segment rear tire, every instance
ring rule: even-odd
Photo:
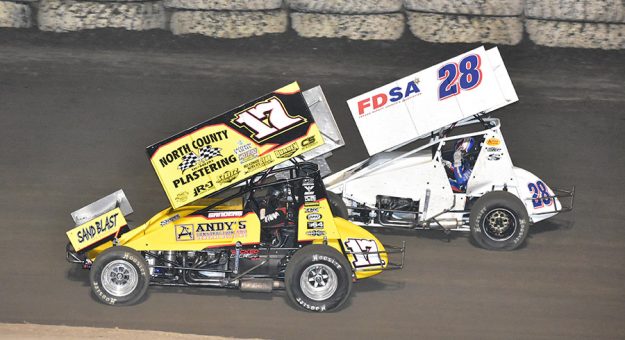
[[[513,250],[519,247],[526,239],[529,229],[529,218],[525,207],[521,201],[515,196],[510,193],[502,191],[494,191],[486,194],[477,200],[471,210],[470,221],[470,226],[471,236],[475,242],[483,248],[491,250]]]
[[[133,249],[121,246],[115,246],[107,249],[98,255],[90,271],[90,281],[92,290],[97,298],[103,303],[111,305],[130,305],[135,303],[141,299],[145,294],[149,285],[149,267],[142,255]]]
[[[335,249],[325,245],[309,245],[296,252],[288,264],[285,274],[285,285],[289,299],[300,308],[308,311],[319,312],[331,311],[339,308],[346,302],[351,292],[352,284],[352,277],[351,266],[345,257]]]
[[[343,200],[341,196],[331,191],[327,191],[327,199],[330,206],[331,211],[334,217],[339,217],[344,219],[348,219],[349,213],[346,205]]]

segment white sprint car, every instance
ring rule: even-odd
[[[371,157],[324,179],[327,189],[335,193],[331,202],[337,216],[341,216],[363,226],[468,231],[477,244],[486,249],[501,250],[512,250],[524,243],[530,225],[573,208],[574,188],[567,190],[551,188],[531,172],[514,166],[505,143],[499,119],[486,117],[486,113],[519,100],[496,47],[487,51],[481,47],[349,100],[348,104]],[[421,139],[425,144],[407,152],[394,151],[401,147]]]

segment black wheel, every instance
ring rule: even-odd
[[[327,191],[327,199],[331,209],[332,214],[336,217],[339,217],[344,219],[348,219],[348,210],[341,196],[331,191]]]
[[[288,264],[285,274],[285,282],[287,294],[292,302],[299,307],[308,311],[321,312],[335,310],[345,303],[349,296],[352,288],[352,273],[350,264],[344,256],[336,250],[326,245],[309,245],[296,252]]]
[[[520,200],[515,196],[510,193],[502,191],[494,191],[486,194],[477,200],[471,209],[470,222],[471,235],[475,242],[483,248],[491,250],[513,250],[520,246],[526,239],[529,229],[529,218],[526,209]]]
[[[90,272],[90,281],[93,292],[102,303],[113,305],[129,305],[137,302],[146,292],[149,285],[149,268],[144,258],[136,251],[130,248],[121,246],[115,246],[107,249],[97,256]]]

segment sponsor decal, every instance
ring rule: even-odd
[[[193,196],[196,197],[199,195],[201,195],[204,191],[208,190],[214,186],[214,185],[212,181],[208,181],[207,183],[196,186],[193,191]]]
[[[502,143],[501,142],[498,138],[492,137],[488,139],[487,138],[486,144],[489,146],[498,146]]]
[[[502,149],[498,147],[487,147],[486,150],[488,152],[500,152]]]
[[[224,239],[243,238],[247,237],[246,221],[242,220],[238,220],[236,221],[215,221],[203,223],[191,224],[181,224],[175,225],[176,240],[179,241],[204,240],[217,240]],[[223,212],[226,213],[231,213],[236,216],[236,212]]]
[[[194,154],[191,148],[192,147],[196,150],[206,149],[202,155],[202,156],[207,157],[215,153],[214,149],[210,147],[210,143],[219,142],[228,138],[228,130],[222,130],[210,134],[201,136],[189,143],[183,144],[163,156],[159,157],[159,161],[161,168],[164,168],[171,163],[180,158],[183,158],[183,163],[179,164],[178,168],[182,170],[182,166],[184,162],[184,158],[192,154],[199,159],[200,156]],[[217,154],[221,149],[217,149]]]
[[[274,96],[266,100],[262,101],[243,111],[236,113],[231,122],[241,128],[245,128],[251,133],[250,136],[253,140],[260,143],[282,133],[307,122],[307,120],[300,115],[290,116],[282,101],[278,98]]]
[[[500,160],[503,155],[502,153],[493,153],[488,155],[488,160],[491,161],[496,161]]]
[[[175,198],[175,201],[178,202],[186,202],[188,199],[189,194],[187,191],[183,191],[183,192],[178,193]]]
[[[174,229],[176,237],[176,241],[189,241],[194,240],[193,228],[193,224],[177,224]]]
[[[240,164],[243,164],[254,159],[258,158],[259,153],[257,148],[253,147],[251,143],[243,143],[242,141],[238,141],[238,146],[234,150],[234,152],[237,156],[239,158]]]
[[[229,183],[231,182],[239,176],[240,172],[239,168],[232,170],[224,172],[223,174],[218,177],[217,183],[223,184],[225,183]]]
[[[275,165],[282,160],[275,155],[292,158],[304,152],[300,146],[300,141],[314,136],[317,143],[308,150],[323,144],[323,140],[297,83],[293,83],[189,128],[150,146],[146,150],[152,165],[173,208],[177,208],[218,191],[232,184]]]
[[[306,235],[316,237],[322,236],[326,235],[326,232],[322,230],[308,230],[310,231],[306,231]]]
[[[285,148],[277,150],[274,152],[276,157],[279,158],[291,158],[291,156],[297,152],[299,148],[297,144],[293,143]]]
[[[317,221],[321,219],[322,217],[322,215],[317,213],[307,214],[307,220],[312,221]]]
[[[127,223],[119,207],[112,210],[74,228],[66,233],[75,251],[79,251],[104,239],[117,233],[121,227],[125,226]]]
[[[177,214],[164,220],[159,223],[161,224],[159,225],[164,226],[181,218],[179,214]]]
[[[421,91],[418,86],[419,79],[414,79],[388,90],[388,93],[377,93],[372,95],[357,102],[357,106],[359,117],[362,117],[366,115],[395,104],[401,102],[405,101],[421,93]]]
[[[204,164],[208,161],[216,157],[221,157],[221,148],[213,148],[209,145],[210,146],[204,147],[199,149],[199,153],[196,155],[195,153],[191,152],[184,156],[183,155],[182,161],[178,167],[184,174],[184,171],[195,166],[195,165]]]
[[[208,212],[206,216],[206,217],[210,219],[219,218],[235,217],[239,217],[243,216],[243,212],[241,211],[219,211],[217,212]]]
[[[222,221],[218,222],[198,223],[194,230],[196,239],[201,240],[230,239],[237,238],[244,238],[247,236],[246,221]]]
[[[303,183],[302,185],[305,191],[304,192],[304,201],[307,202],[313,202],[317,201],[317,197],[314,190],[315,188],[315,184],[314,179],[310,178],[304,178]]]
[[[258,260],[260,255],[260,250],[258,249],[241,249],[239,252],[239,257],[243,258],[247,258],[253,260]],[[235,249],[231,249],[231,254],[232,256],[236,256],[236,252],[237,253]]]
[[[315,221],[311,222],[307,222],[307,228],[310,229],[323,229],[324,227],[324,225],[323,221]]]
[[[378,252],[378,248],[377,244],[375,240],[365,239],[355,239],[351,238],[344,242],[346,248],[352,255],[354,257],[354,261],[351,262],[355,268],[361,267],[372,266],[380,266],[386,264],[381,259]]]
[[[319,211],[319,207],[306,207],[305,209],[305,213],[307,214],[314,213],[318,213]]]
[[[317,141],[316,136],[313,135],[304,139],[301,141],[301,145],[303,149],[307,149],[317,144]]]
[[[246,174],[248,173],[257,172],[258,169],[264,168],[269,165],[272,164],[273,160],[271,156],[272,155],[265,155],[244,165],[244,166],[246,170]]]
[[[204,177],[237,161],[236,156],[230,155],[229,157],[221,159],[212,163],[208,164],[200,164],[203,166],[198,166],[194,171],[178,178],[172,181],[174,188],[186,185],[203,177]]]

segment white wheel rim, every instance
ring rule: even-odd
[[[134,291],[138,284],[138,274],[136,268],[128,262],[124,260],[116,260],[107,264],[101,272],[101,282],[104,290],[111,295],[118,297],[126,296]]]
[[[315,301],[323,301],[331,297],[337,291],[338,284],[337,273],[328,266],[324,264],[314,264],[307,267],[302,273],[300,279],[300,286],[305,296]]]

